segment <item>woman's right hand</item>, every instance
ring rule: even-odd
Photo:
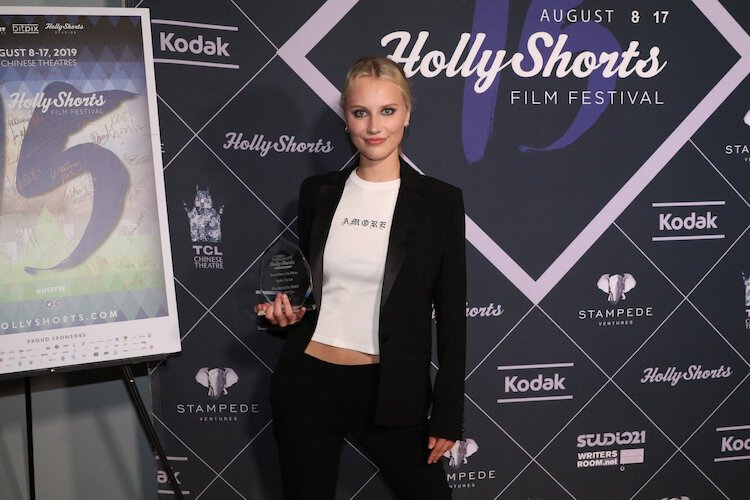
[[[262,311],[267,321],[275,326],[286,327],[294,324],[300,321],[305,314],[306,308],[304,307],[297,310],[293,309],[286,294],[277,294],[274,301],[269,303],[257,304],[254,308],[256,315]]]

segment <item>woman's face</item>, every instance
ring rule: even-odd
[[[349,89],[349,94],[347,99],[346,120],[352,142],[362,156],[374,162],[379,162],[393,156],[398,156],[398,149],[403,137],[404,128],[409,122],[410,112],[405,103],[399,88],[392,81],[364,76],[358,79]]]

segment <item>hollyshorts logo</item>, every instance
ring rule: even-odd
[[[579,309],[578,314],[579,321],[593,321],[600,327],[625,326],[633,325],[638,318],[650,317],[654,314],[652,306],[637,305],[630,303],[624,304],[628,293],[636,287],[637,282],[633,275],[629,273],[601,275],[597,282],[597,288],[607,296],[607,301],[612,307],[592,309]]]
[[[750,425],[736,425],[716,428],[719,450],[714,459],[714,463],[720,463],[750,460]]]
[[[448,463],[450,469],[446,475],[450,487],[455,489],[470,488],[476,487],[478,481],[496,478],[496,470],[461,470],[463,466],[469,463],[468,458],[477,452],[479,448],[475,440],[470,438],[464,440],[456,441],[454,445],[451,449],[444,453],[443,457],[450,459]]]
[[[267,139],[264,134],[254,134],[252,139],[246,139],[243,132],[232,131],[225,134],[226,141],[223,145],[223,149],[229,149],[253,152],[257,153],[261,157],[265,157],[270,153],[319,153],[326,154],[331,152],[334,148],[330,140],[317,139],[310,142],[300,140],[294,135],[282,135],[275,139]]]
[[[217,210],[214,206],[208,187],[202,190],[197,185],[193,207],[184,202],[182,202],[189,222],[192,242],[197,244],[192,245],[194,252],[193,260],[196,269],[223,269],[223,253],[218,245],[221,241],[222,236],[221,227],[221,217],[224,209],[223,205]]]
[[[582,434],[578,436],[576,446],[578,450],[576,464],[576,468],[594,468],[615,466],[619,465],[623,471],[624,466],[630,464],[643,464],[645,459],[645,450],[646,430],[639,431],[613,432]]]
[[[208,389],[207,395],[211,402],[187,403],[183,402],[176,404],[176,414],[196,417],[199,422],[210,422],[214,423],[229,422],[238,422],[238,417],[259,413],[259,403],[233,403],[221,402],[221,399],[229,394],[228,389],[239,382],[239,377],[233,368],[216,368],[202,367],[196,372],[195,381],[202,386]]]
[[[519,32],[509,25],[508,5],[490,0],[478,0],[475,4],[472,32],[459,35],[452,53],[430,48],[430,33],[424,30],[415,35],[406,31],[391,32],[381,38],[381,46],[388,47],[395,44],[389,57],[403,66],[408,77],[418,74],[428,79],[441,75],[450,78],[459,76],[465,79],[462,132],[465,157],[472,164],[483,158],[493,130],[494,111],[500,92],[502,71],[511,71],[520,78],[543,78],[547,80],[578,79],[586,81],[586,91],[577,84],[569,89],[528,90],[506,89],[507,101],[512,105],[569,105],[578,108],[577,116],[566,130],[548,146],[540,148],[521,147],[525,150],[554,150],[564,148],[582,137],[598,120],[609,105],[663,105],[664,101],[658,91],[633,89],[621,90],[616,89],[618,79],[650,79],[660,74],[667,64],[661,57],[659,46],[641,47],[639,41],[631,40],[625,50],[606,25],[616,14],[613,9],[539,9],[536,3],[530,4],[518,40],[508,39],[509,32]],[[518,45],[518,51],[511,54],[504,48],[510,45]]]
[[[62,23],[54,23],[48,22],[45,26],[45,31],[53,31],[56,35],[65,34],[74,34],[84,29],[84,25],[79,23],[76,24],[68,22]]]
[[[465,314],[466,318],[477,318],[500,317],[505,311],[502,305],[491,302],[485,305],[472,305],[467,301],[465,304]],[[432,313],[432,319],[436,321],[436,312],[433,306]]]
[[[656,230],[651,239],[654,242],[674,242],[721,239],[725,238],[720,226],[720,220],[717,210],[723,210],[711,207],[724,207],[727,203],[722,200],[714,200],[710,201],[696,201],[658,202],[652,203],[652,207],[657,209]]]
[[[548,401],[557,401],[574,399],[568,387],[567,374],[570,368],[575,367],[573,362],[519,365],[498,365],[497,370],[503,372],[503,396],[497,399],[498,404],[513,404]]]
[[[660,367],[648,367],[643,370],[644,375],[640,381],[643,384],[658,383],[666,383],[673,387],[682,382],[696,382],[713,379],[730,378],[733,374],[732,367],[722,365],[718,368],[704,369],[701,364],[689,366],[686,370],[680,370],[674,366],[664,369]]]
[[[13,34],[39,34],[39,24],[19,24],[13,23],[12,28]]]

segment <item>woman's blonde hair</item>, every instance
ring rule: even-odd
[[[407,110],[412,109],[412,96],[410,83],[401,67],[391,60],[385,57],[364,57],[355,62],[349,70],[341,90],[341,94],[339,102],[342,108],[346,109],[349,90],[354,86],[360,77],[371,77],[389,81],[395,84],[402,94]]]

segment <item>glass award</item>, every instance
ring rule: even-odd
[[[310,267],[299,246],[285,239],[281,238],[265,251],[261,258],[260,267],[260,293],[267,302],[273,302],[276,296],[281,293],[286,294],[294,310],[300,309],[310,297],[312,290],[312,283]]]

